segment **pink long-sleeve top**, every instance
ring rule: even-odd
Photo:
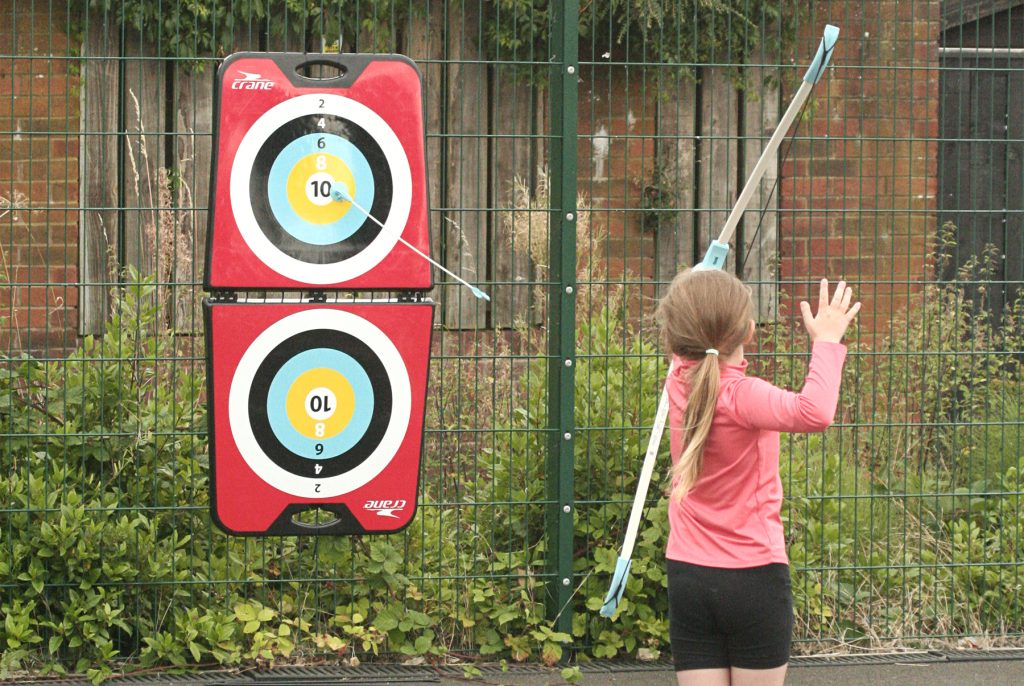
[[[780,432],[821,432],[832,423],[836,410],[846,347],[840,344],[815,341],[803,389],[798,393],[781,389],[764,380],[746,374],[746,360],[737,365],[721,364],[720,391],[712,426],[704,450],[703,470],[694,486],[681,503],[670,498],[669,511],[670,531],[666,554],[669,559],[717,568],[744,568],[788,562],[780,513],[783,493],[779,469]],[[687,398],[686,374],[697,362],[678,357],[668,384],[670,403],[669,418],[671,455],[674,463],[682,452],[681,430]]]

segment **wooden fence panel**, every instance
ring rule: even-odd
[[[162,270],[165,257],[152,247],[160,245],[159,231],[161,211],[171,208],[166,176],[165,142],[169,127],[166,117],[166,61],[155,59],[156,54],[141,36],[128,30],[125,41],[124,79],[119,92],[124,100],[123,125],[125,152],[123,191],[120,206],[124,208],[121,238],[125,263],[136,267],[142,275],[154,275]]]
[[[79,249],[80,280],[79,307],[79,334],[96,335],[103,331],[109,307],[109,283],[112,279],[111,268],[118,241],[118,116],[119,100],[110,96],[119,89],[117,59],[97,59],[117,52],[118,35],[102,21],[92,21],[84,37],[81,85],[80,192],[81,211]]]
[[[702,103],[698,183],[698,246],[701,253],[695,260],[700,259],[711,240],[717,238],[734,203],[737,192],[738,114],[738,95],[734,84],[729,74],[722,68],[707,68],[701,70]],[[733,270],[735,263],[735,251],[731,249],[725,268]]]
[[[173,143],[173,160],[180,182],[174,197],[174,247],[168,276],[172,286],[172,301],[175,307],[172,324],[177,331],[199,332],[202,328],[197,309],[203,277],[212,169],[213,93],[216,71],[213,65],[208,65],[201,72],[189,66],[178,66],[175,73],[176,91]]]
[[[173,304],[168,320],[181,331],[198,331],[194,308],[204,257],[212,146],[212,64],[201,73],[182,63],[168,76],[166,60],[150,59],[150,49],[128,35],[121,75],[116,61],[86,60],[83,69],[82,258],[82,332],[100,332],[107,313],[106,288],[109,255],[120,245],[122,259],[167,285],[161,295]],[[441,304],[443,325],[453,329],[508,328],[520,319],[535,324],[542,311],[529,285],[535,272],[526,250],[513,248],[502,210],[514,204],[512,181],[519,176],[534,194],[538,170],[547,162],[547,145],[541,133],[550,125],[545,89],[516,80],[508,67],[484,65],[478,40],[480,18],[474,14],[446,14],[437,2],[427,12],[411,14],[401,50],[418,62],[422,76],[433,256],[458,275],[489,290],[493,301],[486,303],[458,284],[435,288],[431,295]],[[656,138],[657,174],[644,185],[659,197],[648,210],[658,213],[655,270],[663,288],[681,266],[699,261],[710,239],[717,236],[738,191],[779,117],[778,89],[765,90],[765,69],[750,69],[747,90],[762,96],[740,99],[731,75],[721,68],[705,68],[697,82],[680,74],[658,103]],[[749,250],[743,276],[754,283],[760,317],[773,316],[775,304],[776,197],[755,237],[752,232],[778,170],[772,165],[755,196],[743,227]],[[97,21],[89,32],[84,55],[108,54],[119,46],[117,34]],[[270,49],[296,48],[296,39],[278,38]],[[172,172],[182,182],[172,189],[167,179]],[[738,251],[733,250],[728,267],[733,268]],[[121,104],[105,96],[119,92]]]
[[[657,133],[657,173],[651,195],[662,203],[657,238],[657,274],[661,294],[680,267],[699,263],[711,239],[717,238],[739,192],[777,124],[780,112],[777,69],[757,68],[748,69],[746,95],[742,101],[730,74],[722,68],[703,68],[698,84],[681,78],[670,90],[679,96],[658,102]],[[755,192],[744,221],[732,239],[727,269],[735,270],[737,255],[746,254],[743,278],[752,283],[759,318],[775,316],[777,295],[776,283],[777,193],[767,198],[779,171],[773,162]],[[759,231],[755,233],[760,213],[769,203]],[[696,111],[696,102],[702,102],[701,112]],[[736,249],[742,240],[744,249]]]
[[[488,219],[486,209],[488,169],[487,148],[487,75],[480,48],[475,42],[479,34],[479,16],[468,5],[465,14],[450,14],[447,29],[447,100],[445,212],[441,229],[444,260],[446,267],[470,283],[482,281],[487,277]],[[476,329],[486,326],[488,308],[486,302],[475,297],[469,289],[456,283],[446,288],[442,299],[445,326],[455,329]]]
[[[777,155],[776,151],[751,199],[749,211],[745,213],[737,239],[743,241],[745,251],[742,277],[753,289],[756,313],[760,321],[772,321],[777,311],[777,290],[778,188],[772,193],[778,178]],[[779,74],[777,69],[757,67],[747,69],[743,117],[744,125],[744,166],[741,187],[761,156],[764,148],[779,122],[780,112]]]
[[[657,104],[657,142],[656,153],[658,174],[654,182],[654,198],[664,198],[665,205],[657,223],[656,251],[657,255],[656,276],[660,284],[659,297],[681,266],[694,264],[694,219],[695,215],[694,172],[697,126],[696,116],[697,84],[686,75],[676,76],[669,90],[673,93],[672,97],[661,96]]]
[[[530,136],[536,129],[535,115],[538,97],[544,97],[534,86],[516,81],[513,73],[509,69],[493,68],[491,91],[491,143],[489,167],[492,171],[490,192],[492,207],[490,233],[492,237],[490,251],[495,285],[492,289],[492,327],[508,328],[519,322],[531,322],[531,274],[527,235],[518,235],[509,221],[510,213],[496,210],[516,206],[514,183],[517,179],[531,189],[539,161],[535,156],[533,141]],[[547,222],[528,222],[530,226],[542,224]],[[521,218],[522,213],[515,213],[516,219]]]
[[[445,213],[440,208],[446,205],[444,194],[444,168],[445,140],[441,134],[445,107],[445,70],[438,57],[444,54],[445,36],[445,20],[444,5],[436,3],[431,3],[423,12],[412,12],[409,22],[404,53],[416,62],[421,74],[423,95],[424,121],[426,132],[426,164],[427,176],[431,258],[441,261],[441,239]],[[440,302],[442,296],[440,287],[435,287],[428,295],[436,302]],[[434,269],[436,280],[446,276]]]

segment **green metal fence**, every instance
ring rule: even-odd
[[[3,0],[0,46],[0,518],[0,671],[50,667],[103,672],[123,659],[136,666],[399,655],[561,660],[570,656],[667,655],[664,579],[665,501],[653,488],[622,613],[612,622],[597,615],[618,551],[665,368],[652,315],[657,295],[680,266],[693,263],[716,234],[828,23],[843,29],[834,58],[740,225],[729,266],[753,286],[761,325],[751,368],[781,385],[800,386],[808,348],[793,314],[821,277],[848,279],[865,304],[849,355],[837,424],[824,435],[783,437],[782,472],[800,651],[1016,642],[1024,626],[1021,604],[1021,378],[1024,205],[1024,4],[1000,0],[640,2],[222,0],[132,0],[118,3]],[[210,523],[201,291],[211,159],[213,73],[223,56],[238,50],[400,52],[416,60],[423,75],[433,252],[445,265],[493,294],[486,304],[445,278],[431,293],[437,310],[418,515],[407,531],[386,537],[241,539],[225,535]]]

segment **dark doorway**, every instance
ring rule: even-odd
[[[955,279],[958,268],[968,260],[991,251],[993,271],[985,278],[986,306],[996,316],[1017,297],[1024,283],[1024,84],[1024,2],[988,16],[977,17],[977,3],[946,3],[942,14],[946,23],[940,61],[939,225],[953,224],[956,240],[944,278]],[[968,290],[978,295],[978,284],[965,284]],[[960,19],[969,19],[966,24],[955,24]]]

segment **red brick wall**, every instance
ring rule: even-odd
[[[932,0],[861,2],[833,0],[814,4],[813,15],[803,30],[797,45],[816,45],[825,22],[840,26],[841,34],[829,71],[811,94],[818,108],[799,130],[798,137],[814,136],[812,141],[798,139],[780,173],[781,285],[794,299],[807,297],[806,283],[825,277],[852,281],[865,307],[860,321],[869,330],[884,331],[922,285],[936,232],[939,82],[940,1]],[[788,102],[797,83],[785,82],[783,101]],[[790,313],[798,312],[794,302],[783,300]]]
[[[655,166],[656,92],[648,82],[635,75],[640,70],[616,66],[583,68],[578,103],[578,189],[591,207],[590,216],[593,232],[604,237],[605,242],[599,248],[600,266],[607,270],[607,278],[619,279],[624,273],[649,283],[655,276],[654,231],[644,231],[640,212],[643,188],[650,182]],[[577,253],[585,253],[589,247],[579,244]],[[645,290],[645,295],[654,296],[653,287]],[[594,274],[593,279],[604,280],[606,275]],[[634,287],[630,295],[641,295]]]
[[[937,226],[938,49],[940,33],[940,1],[932,0],[861,2],[836,0],[814,3],[794,47],[798,61],[811,58],[826,22],[840,26],[841,34],[830,70],[813,90],[806,120],[789,134],[796,139],[781,172],[779,187],[779,281],[782,313],[797,314],[795,300],[808,297],[808,286],[825,277],[851,280],[864,304],[863,326],[870,331],[887,332],[892,319],[921,287]],[[655,101],[657,90],[633,68],[582,68],[579,101],[579,188],[590,197],[596,223],[608,233],[609,274],[617,278],[625,267],[635,277],[650,279],[654,272],[654,234],[643,230],[640,212],[642,190],[654,170]],[[609,135],[608,159],[596,177],[592,137]],[[805,70],[801,68],[786,70],[782,96],[782,109],[788,104]]]
[[[0,286],[0,339],[0,352],[32,351],[41,355],[60,354],[76,344],[78,290],[77,286],[78,110],[78,80],[70,73],[69,46],[65,32],[68,19],[60,7],[36,1],[0,4],[0,54],[8,56],[0,59]]]
[[[817,108],[801,127],[798,139],[782,169],[780,188],[780,280],[783,291],[793,297],[806,297],[806,284],[825,276],[851,279],[865,305],[864,323],[868,328],[886,330],[891,313],[905,306],[924,276],[930,241],[935,235],[938,81],[939,0],[859,2],[834,0],[815,4],[797,46],[815,46],[824,22],[836,23],[843,30],[830,71],[812,94]],[[0,17],[10,29],[0,34],[0,54],[20,56],[0,58],[0,201],[16,205],[0,212],[0,277],[11,285],[0,298],[0,342],[3,350],[56,351],[73,346],[77,324],[78,85],[78,78],[71,74],[64,11],[38,1],[4,5]],[[640,211],[642,191],[654,169],[655,88],[634,70],[612,67],[591,70],[579,87],[579,189],[590,197],[595,229],[608,233],[608,245],[602,248],[612,278],[626,271],[644,281],[654,276],[654,234],[643,230]],[[600,175],[594,167],[594,141],[598,135],[608,135],[608,155]],[[787,103],[796,84],[784,81],[783,103]],[[783,306],[795,313],[793,303],[784,297]]]

